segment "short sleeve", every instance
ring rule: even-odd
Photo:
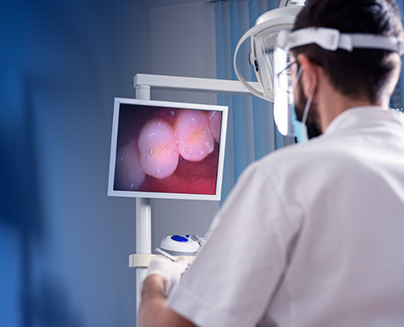
[[[256,325],[264,314],[266,309],[281,278],[287,261],[288,246],[298,228],[296,221],[288,217],[282,196],[272,181],[270,173],[257,164],[253,164],[244,172],[222,208],[214,219],[208,234],[208,240],[192,266],[185,275],[175,291],[169,298],[168,304],[176,312],[202,327],[235,326],[245,327]]]

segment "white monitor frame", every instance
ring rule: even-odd
[[[108,196],[143,198],[177,199],[190,200],[203,200],[220,201],[221,197],[226,138],[228,114],[228,107],[224,106],[188,103],[160,101],[120,98],[115,98],[114,103],[113,120],[111,142],[109,173],[108,184]],[[118,136],[120,108],[121,104],[128,104],[134,106],[133,110],[137,110],[136,106],[140,108],[150,107],[154,108],[159,107],[163,108],[184,109],[210,111],[222,112],[222,116],[219,147],[215,194],[201,194],[179,193],[170,193],[138,191],[129,191],[115,190],[114,185],[116,165],[116,160]]]

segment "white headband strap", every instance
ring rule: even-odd
[[[333,51],[340,49],[351,51],[355,48],[363,48],[387,50],[397,52],[402,56],[404,53],[404,43],[393,37],[388,37],[372,34],[353,34],[341,33],[335,29],[318,27],[320,28],[311,27],[298,30],[294,32],[288,32],[284,31],[279,34],[278,41],[279,46],[288,50],[296,47],[314,43],[327,50]]]

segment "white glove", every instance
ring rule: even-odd
[[[163,257],[159,257],[150,262],[147,272],[147,276],[155,274],[161,276],[166,282],[165,291],[166,297],[177,283],[178,284],[183,274],[186,270],[189,265],[189,261],[183,257],[178,258],[175,262]]]

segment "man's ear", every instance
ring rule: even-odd
[[[309,60],[307,56],[303,54],[299,54],[297,57],[297,60],[302,68],[303,69],[301,77],[303,90],[306,97],[308,97],[310,93],[312,90],[314,80],[318,80],[318,76],[317,65],[311,61]]]

